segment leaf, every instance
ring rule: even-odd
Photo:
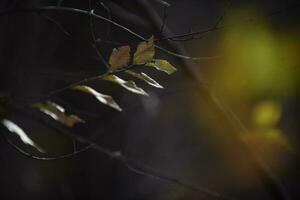
[[[163,86],[162,86],[157,82],[146,74],[144,73],[137,73],[133,71],[129,70],[128,70],[125,72],[132,76],[139,79],[144,81],[148,84],[155,87],[159,88],[163,88]]]
[[[18,135],[24,144],[30,145],[31,146],[35,148],[39,151],[43,153],[45,153],[46,152],[33,141],[29,138],[22,128],[21,129],[18,125],[11,121],[7,119],[2,119],[1,122],[9,131]]]
[[[158,59],[154,60],[154,62],[149,62],[144,66],[153,67],[157,69],[157,70],[162,71],[168,74],[169,75],[175,72],[177,69],[171,64],[166,60],[163,60]]]
[[[114,48],[111,54],[109,59],[109,63],[111,67],[112,70],[116,70],[117,69],[124,66],[127,66],[130,60],[130,46],[122,46],[118,48]]]
[[[134,93],[148,96],[148,95],[143,89],[138,87],[135,83],[134,81],[126,81],[120,78],[115,75],[109,75],[105,76],[101,79],[113,82]]]
[[[74,115],[68,115],[65,113],[65,109],[59,105],[53,102],[49,101],[45,102],[47,103],[35,103],[31,106],[34,108],[38,109],[42,112],[48,115],[54,119],[69,127],[73,127],[75,124],[80,123],[84,123],[85,121]]]
[[[98,92],[92,88],[88,86],[84,85],[79,85],[72,88],[74,90],[78,90],[85,93],[89,94],[95,97],[102,103],[115,109],[119,111],[123,111],[122,110],[112,97],[108,95],[102,94]]]
[[[140,43],[139,44],[135,53],[134,52],[133,64],[138,65],[142,65],[146,63],[151,61],[153,58],[155,53],[154,48],[154,36],[151,36],[148,41],[144,41]]]

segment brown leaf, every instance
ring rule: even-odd
[[[139,44],[135,53],[134,52],[133,64],[140,65],[142,65],[146,63],[151,61],[153,58],[155,53],[154,48],[154,36],[151,36],[148,41],[144,41],[140,43]]]
[[[130,60],[130,46],[122,46],[118,48],[114,48],[111,54],[109,59],[109,63],[111,67],[112,70],[116,70],[117,69],[124,66],[127,66]]]
[[[65,113],[65,109],[59,105],[56,104],[56,103],[49,101],[45,102],[47,103],[35,103],[31,106],[34,108],[35,108],[39,109],[42,112],[48,115],[57,121],[58,121],[69,127],[73,127],[75,124],[80,123],[84,123],[84,120],[83,120],[78,117],[74,115],[68,115]]]

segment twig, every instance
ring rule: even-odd
[[[111,12],[109,8],[101,1],[100,2],[101,6],[106,10],[108,18],[109,19],[111,20],[112,19],[111,14]],[[111,25],[112,24],[108,23],[108,28],[107,28],[105,40],[108,40],[110,35],[111,29]],[[103,41],[102,39],[101,41]]]
[[[187,41],[195,39],[202,39],[208,33],[209,33],[220,30],[221,29],[231,27],[235,25],[232,25],[220,26],[220,21],[222,21],[224,17],[223,14],[217,21],[217,23],[213,26],[207,29],[203,30],[195,31],[187,33],[179,34],[174,34],[167,36],[161,38],[156,40],[157,41],[169,40],[174,41]],[[271,12],[267,15],[269,17],[282,13],[289,10],[298,8],[300,5],[299,3],[295,3],[287,6],[283,9]],[[253,22],[253,18],[249,19],[246,19],[245,22]],[[232,4],[229,0],[228,2],[228,9]],[[194,37],[198,35],[200,35],[198,37]]]
[[[146,176],[146,177],[154,179],[162,182],[166,182],[178,185],[187,189],[202,193],[210,196],[216,198],[226,200],[235,200],[228,196],[219,193],[213,190],[208,189],[200,186],[189,183],[179,178],[174,178],[173,176],[169,176],[162,173],[148,165],[144,163],[140,162],[135,159],[131,158],[120,151],[115,151],[107,148],[95,142],[88,138],[84,137],[80,135],[76,135],[68,131],[63,131],[55,126],[47,122],[47,125],[60,132],[72,139],[89,146],[88,148],[94,149],[98,152],[103,154],[110,158],[119,162],[130,171],[138,175]],[[25,156],[30,158],[44,160],[39,157],[33,157],[32,155],[20,152]],[[34,115],[30,114],[30,118],[38,118]]]
[[[91,14],[90,16],[90,20],[89,18],[90,26],[90,30],[93,42],[93,44],[92,45],[96,52],[99,58],[102,63],[106,68],[108,71],[110,67],[109,67],[108,63],[107,63],[99,49],[98,50],[97,45],[95,33],[93,19]],[[92,9],[91,0],[89,0],[89,8],[91,13],[94,13],[94,10]]]
[[[83,148],[79,150],[76,150],[71,153],[66,154],[58,156],[49,157],[45,157],[37,156],[31,154],[27,152],[15,144],[4,134],[2,134],[7,142],[13,149],[21,154],[26,157],[37,160],[44,161],[49,161],[60,160],[68,158],[73,157],[88,150],[92,148],[93,144],[90,144]]]
[[[167,16],[167,11],[168,7],[169,6],[165,5],[163,7],[163,19],[160,31],[162,35],[166,22]]]
[[[185,72],[194,80],[199,83],[199,92],[202,91],[207,97],[210,102],[212,102],[213,106],[218,109],[218,110],[232,127],[235,129],[232,136],[238,139],[241,145],[250,157],[249,157],[254,163],[256,168],[263,174],[263,178],[267,179],[269,182],[266,186],[270,186],[273,191],[270,192],[275,191],[276,194],[270,193],[280,198],[278,199],[288,200],[290,199],[289,195],[286,189],[278,179],[271,171],[262,159],[254,153],[246,142],[239,136],[244,133],[249,132],[242,122],[240,120],[233,111],[222,102],[220,97],[218,97],[204,81],[202,77],[198,76],[195,72],[194,62],[186,63],[186,68]],[[145,10],[148,14],[158,30],[161,20],[158,15],[151,6],[148,1],[142,0],[137,1],[143,6]],[[185,51],[184,47],[172,45],[176,50],[180,52]],[[166,32],[171,33],[168,29]]]
[[[60,11],[71,12],[85,15],[90,16],[97,19],[108,22],[117,27],[127,32],[138,39],[142,40],[143,41],[147,41],[147,39],[128,28],[114,21],[100,15],[98,15],[92,12],[80,9],[67,7],[49,6],[44,6],[46,7],[26,8],[9,9],[1,11],[0,12],[0,16],[11,14],[15,14],[31,12],[37,12],[56,11]],[[154,47],[166,53],[176,57],[184,59],[197,60],[215,59],[216,58],[215,56],[211,57],[194,57],[188,56],[173,52],[157,45],[154,45]]]
[[[47,20],[54,24],[66,35],[70,37],[71,35],[59,22],[52,18],[44,14],[40,13],[39,14]]]

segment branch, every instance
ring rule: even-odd
[[[187,41],[195,39],[201,39],[209,33],[217,31],[221,29],[227,28],[230,27],[235,26],[234,24],[230,25],[222,26],[220,26],[220,23],[223,19],[226,13],[226,9],[224,12],[217,21],[216,24],[209,28],[204,30],[194,31],[188,33],[178,34],[174,34],[167,36],[161,38],[156,40],[157,41],[171,40],[172,41]],[[299,8],[300,4],[298,3],[294,3],[296,4],[291,4],[287,6],[283,9],[278,9],[280,10],[273,11],[268,14],[267,13],[267,17],[271,17],[280,14],[289,10]],[[253,18],[249,18],[251,19],[246,19],[245,22],[250,22],[250,23],[254,21]],[[228,1],[227,10],[232,5],[230,1]]]
[[[52,18],[44,14],[38,13],[39,14],[44,18],[58,27],[59,30],[61,30],[61,32],[70,37],[71,35],[59,22]]]
[[[48,157],[42,157],[33,155],[27,152],[15,144],[4,134],[3,135],[8,144],[16,151],[26,157],[29,158],[36,160],[45,161],[49,161],[60,160],[73,157],[81,153],[85,152],[90,149],[92,148],[93,144],[90,144],[83,148],[79,150],[75,150],[71,153],[66,154],[58,156]]]
[[[185,72],[189,76],[199,84],[198,86],[199,90],[197,90],[200,95],[204,95],[199,92],[203,92],[205,96],[206,95],[208,102],[213,104],[211,105],[215,107],[228,123],[230,125],[234,128],[232,135],[241,145],[245,151],[250,157],[249,158],[253,161],[256,168],[261,174],[261,178],[267,179],[266,187],[270,187],[271,189],[270,193],[275,197],[284,200],[289,200],[290,198],[288,192],[280,180],[276,177],[265,163],[256,153],[252,151],[248,144],[241,138],[240,134],[247,132],[249,132],[247,128],[240,120],[232,110],[223,102],[221,97],[217,96],[211,89],[204,81],[202,77],[198,75],[197,71],[195,71],[194,62],[185,62],[186,66],[187,66]],[[149,16],[152,21],[156,27],[157,31],[159,30],[159,24],[161,24],[161,20],[156,12],[149,3],[148,1],[144,0],[138,0],[138,1],[144,9],[144,10]],[[177,51],[182,52],[186,52],[183,46],[168,44],[174,47]],[[170,34],[173,33],[166,27],[167,32]]]
[[[1,11],[0,12],[0,16],[8,15],[11,14],[15,14],[35,12],[57,11],[73,12],[74,13],[81,14],[93,17],[93,18],[108,22],[113,25],[127,32],[138,39],[142,40],[143,41],[147,41],[147,39],[128,28],[114,21],[100,15],[98,15],[92,12],[80,9],[67,7],[53,6],[44,6],[46,7],[28,8],[23,8],[9,9]],[[156,46],[154,47],[168,54],[179,58],[193,60],[199,60],[214,59],[218,57],[194,57],[188,56],[173,52],[157,45],[153,45]]]
[[[91,14],[90,16],[90,20],[89,18],[90,26],[90,30],[93,42],[93,44],[92,45],[98,55],[98,58],[99,56],[101,62],[103,63],[107,70],[109,70],[109,68],[110,68],[108,64],[105,60],[100,51],[99,49],[98,51],[97,45],[95,33],[93,19]],[[94,10],[92,10],[91,0],[89,0],[89,8],[91,13],[94,13]]]
[[[99,153],[106,155],[107,157],[111,159],[119,162],[131,172],[135,173],[135,174],[143,176],[160,181],[161,182],[165,182],[177,185],[193,191],[200,192],[214,198],[226,200],[234,200],[233,198],[219,193],[213,190],[208,189],[204,187],[187,182],[179,178],[176,178],[172,176],[167,175],[155,169],[148,165],[128,156],[124,154],[120,151],[115,151],[107,148],[95,142],[88,138],[78,135],[72,133],[68,130],[64,131],[66,128],[59,128],[53,125],[47,121],[47,125],[51,127],[55,130],[62,133],[68,137],[74,140],[87,145],[85,149],[79,150],[82,152],[88,149],[93,149]],[[19,149],[18,150],[16,145],[12,145],[15,149],[23,155],[27,157],[43,161],[50,158],[44,158],[33,156]],[[37,117],[36,115],[25,112],[28,116],[29,114],[31,118],[36,118],[41,122],[41,118]],[[77,151],[76,155],[81,153]],[[57,158],[53,159],[57,161]]]

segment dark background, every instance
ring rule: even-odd
[[[14,109],[10,117],[23,128],[32,138],[52,155],[58,155],[72,151],[72,141],[60,132],[66,132],[90,138],[107,148],[121,151],[126,155],[148,164],[162,173],[202,187],[210,189],[237,199],[275,199],[276,195],[260,175],[250,172],[255,171],[249,163],[247,155],[234,139],[226,138],[225,146],[219,147],[209,133],[210,129],[204,128],[205,121],[195,115],[195,93],[199,93],[199,89],[185,68],[190,64],[157,50],[156,56],[169,60],[178,70],[175,74],[170,76],[147,69],[143,69],[166,88],[162,90],[154,89],[142,82],[136,82],[149,93],[151,97],[143,97],[132,94],[110,83],[94,81],[89,85],[113,96],[125,110],[120,114],[84,95],[68,91],[50,98],[74,113],[83,117],[88,123],[68,129],[35,111],[28,109],[18,109],[22,105],[31,103],[48,92],[84,78],[102,73],[104,68],[91,44],[91,36],[88,16],[64,12],[43,12],[48,16],[58,21],[72,36],[66,35],[53,23],[37,13],[26,13],[6,15],[0,15],[0,58],[1,74],[0,81],[1,95],[6,95],[11,98]],[[190,190],[182,186],[135,174],[123,165],[94,150],[90,150],[74,157],[56,161],[39,161],[24,157],[12,149],[1,136],[0,167],[0,199],[7,199],[144,199],[154,200],[185,199],[217,199],[207,194]],[[228,7],[226,1],[169,0],[168,16],[166,24],[174,34],[180,34],[195,30],[204,30],[213,25]],[[154,34],[157,38],[162,37],[157,24],[148,16],[156,12],[162,18],[163,6],[156,1],[147,1],[153,10],[148,12],[141,1],[122,0],[104,1],[110,10],[112,19],[147,38]],[[241,6],[245,4],[258,5],[266,15],[275,11],[281,11],[276,14],[270,14],[269,19],[273,26],[283,30],[287,27],[299,27],[299,10],[296,1],[252,1],[248,3],[240,1],[231,1],[232,6]],[[299,177],[298,146],[294,153],[285,155],[284,170],[274,174],[279,177],[293,199],[298,199]],[[174,50],[185,48],[190,55],[211,56],[218,42],[218,30],[197,42],[176,43],[172,45],[168,42],[158,43]],[[285,118],[291,126],[289,133],[297,145],[299,128],[298,118],[299,108],[297,95],[290,99],[284,108]],[[235,172],[240,167],[228,159],[224,159],[221,152],[228,147],[232,148],[234,153],[244,156],[246,166],[244,170],[254,174],[250,184],[245,183]],[[0,10],[51,5],[55,5],[57,1],[0,0]],[[112,27],[108,39],[124,44],[136,45],[140,41],[116,27]],[[80,0],[64,0],[63,6],[88,10],[88,1]],[[108,24],[100,21],[95,21],[95,28],[98,37],[105,37]],[[199,72],[205,78],[207,72],[205,67],[215,60],[197,61],[198,68],[194,71]],[[107,59],[112,48],[119,45],[108,43],[101,43],[98,47]],[[106,17],[107,13],[98,1],[93,1],[94,11]],[[209,106],[200,92],[199,101],[203,101],[202,107]],[[37,153],[22,145],[16,138],[15,142],[30,152]],[[223,120],[217,113],[215,118]],[[85,145],[77,143],[79,148]]]

